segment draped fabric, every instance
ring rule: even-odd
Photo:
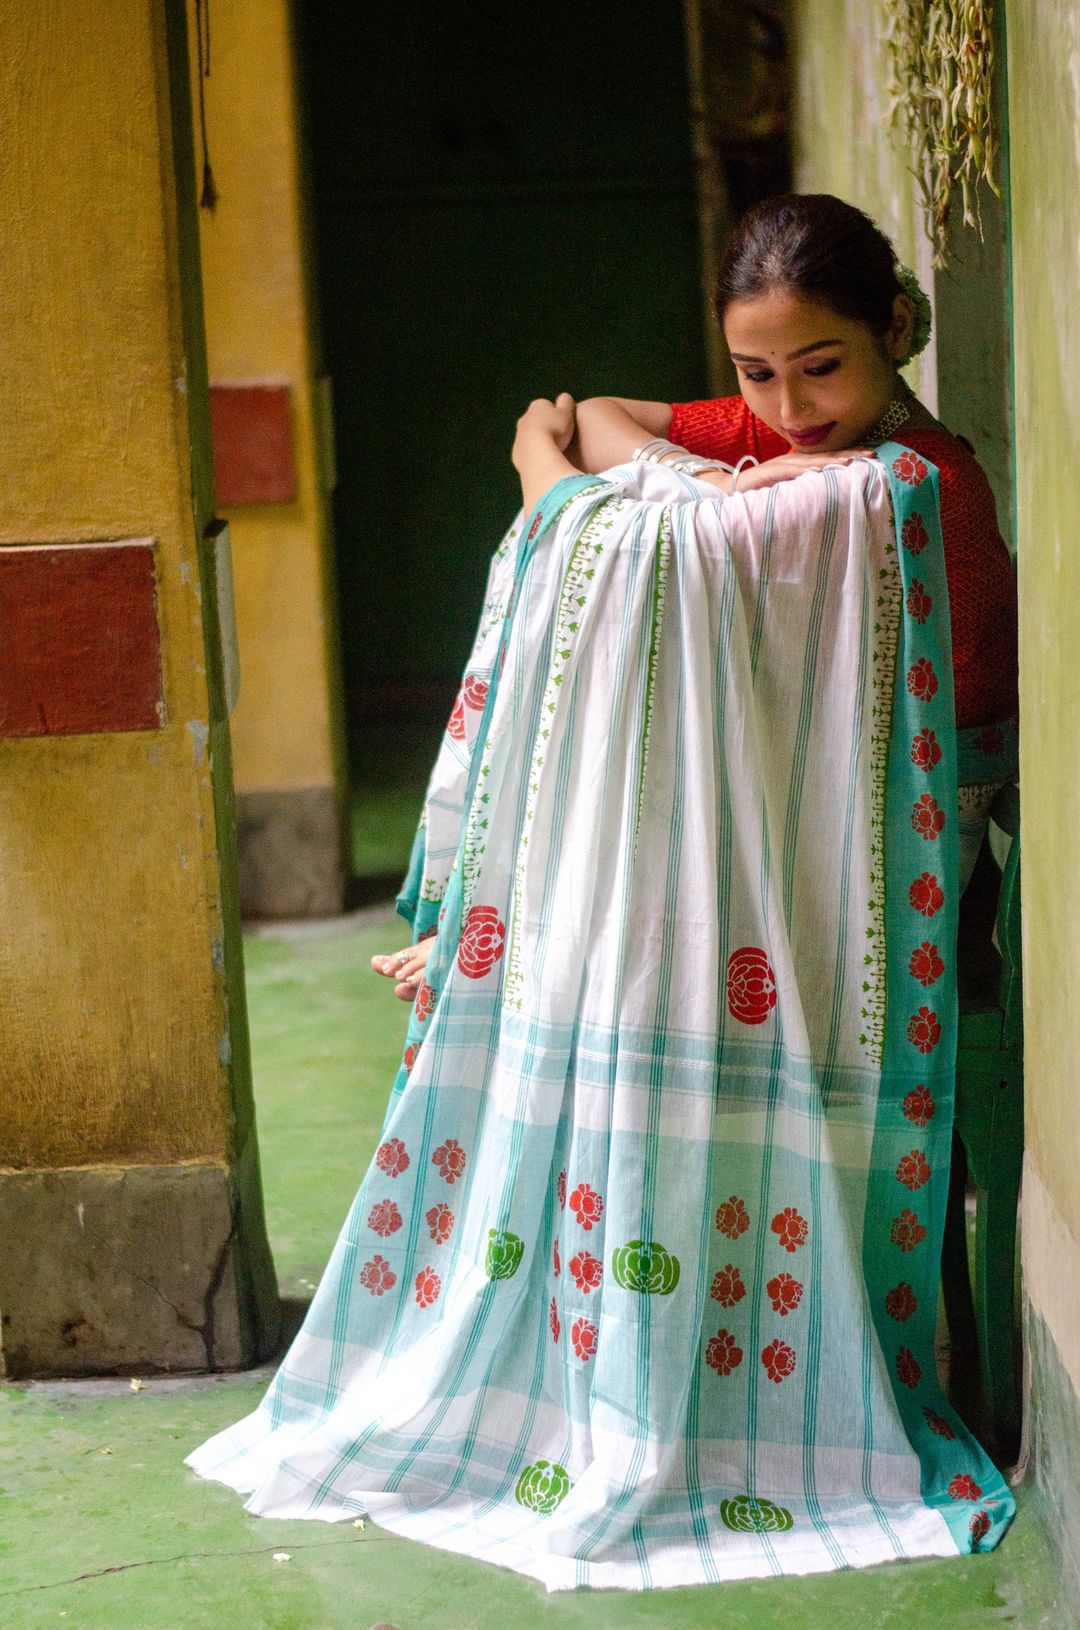
[[[947,595],[933,466],[892,443],[878,457],[725,500],[695,480],[644,464],[560,482],[510,532],[493,559],[478,636],[432,777],[400,907],[417,933],[437,929],[378,1146],[302,1327],[257,1411],[195,1450],[188,1465],[247,1494],[252,1513],[333,1521],[366,1514],[388,1530],[529,1573],[554,1591],[582,1585],[643,1588],[832,1569],[993,1547],[1015,1509],[1006,1484],[939,1390],[933,1339],[950,1153],[956,1034],[956,756]]]

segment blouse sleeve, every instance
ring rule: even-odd
[[[788,444],[753,415],[742,396],[673,404],[670,439],[698,456],[716,458],[732,464],[748,454],[763,461],[788,451]]]

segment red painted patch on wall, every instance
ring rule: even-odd
[[[210,391],[212,441],[217,502],[221,506],[290,501],[296,497],[296,480],[293,453],[289,386],[283,385],[239,385],[211,384]]]
[[[0,547],[0,736],[19,737],[160,729],[165,724],[153,546],[149,539],[132,542]]]

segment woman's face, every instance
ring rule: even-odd
[[[785,288],[777,288],[758,298],[731,301],[724,315],[724,332],[739,375],[742,393],[752,411],[799,450],[830,452],[859,445],[897,392],[893,356],[906,354],[909,326],[902,296],[894,328],[885,336],[874,335],[864,321],[837,315],[830,307]]]

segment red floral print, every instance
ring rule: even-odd
[[[930,942],[924,942],[913,952],[909,962],[909,973],[925,987],[929,987],[935,983],[944,971],[944,963],[939,953],[937,945]]]
[[[454,740],[461,741],[465,739],[466,731],[463,696],[459,693],[454,705],[447,724],[447,732]]]
[[[705,1362],[720,1375],[727,1375],[733,1372],[742,1362],[744,1355],[743,1350],[737,1345],[734,1337],[725,1329],[721,1329],[706,1343]]]
[[[899,1181],[913,1192],[925,1185],[931,1174],[931,1169],[924,1154],[918,1150],[913,1150],[900,1160],[896,1169],[896,1176]]]
[[[734,1018],[747,1025],[756,1025],[764,1023],[776,1002],[776,984],[775,975],[764,950],[757,947],[743,947],[730,954],[727,972],[727,998],[729,1011]]]
[[[503,955],[506,930],[495,906],[475,906],[470,909],[465,919],[457,958],[459,969],[469,978],[478,979],[487,975]]]
[[[407,1074],[411,1074],[411,1070],[419,1051],[420,1046],[420,1042],[412,1042],[405,1050],[403,1057],[403,1061]]]
[[[529,532],[527,541],[531,541],[536,536],[542,522],[542,514],[537,512]]]
[[[977,1547],[986,1536],[991,1527],[991,1519],[989,1514],[985,1509],[973,1515],[969,1527],[973,1549]]]
[[[921,1127],[927,1125],[936,1112],[936,1103],[931,1093],[925,1085],[919,1085],[906,1094],[902,1107],[905,1117],[915,1125]]]
[[[739,1269],[729,1264],[714,1275],[710,1292],[711,1297],[727,1308],[735,1306],[746,1294],[746,1288]]]
[[[898,1378],[902,1384],[913,1390],[918,1386],[922,1376],[921,1368],[911,1351],[906,1347],[901,1347],[897,1355],[896,1366]]]
[[[948,1488],[948,1494],[955,1500],[966,1500],[975,1501],[981,1498],[982,1492],[981,1488],[969,1474],[959,1474],[950,1481]]]
[[[466,1155],[459,1142],[453,1138],[449,1138],[436,1149],[432,1156],[432,1163],[436,1165],[447,1184],[453,1184],[464,1172],[466,1164]]]
[[[984,728],[975,739],[975,746],[984,754],[992,756],[999,754],[1003,751],[1005,743],[1004,733],[999,727],[991,725]]]
[[[912,810],[911,823],[914,830],[926,841],[935,841],[945,826],[945,813],[935,799],[928,793],[923,793],[917,801]]]
[[[449,1238],[454,1226],[455,1218],[449,1207],[444,1203],[439,1203],[428,1210],[425,1215],[432,1240],[440,1244],[445,1243]]]
[[[904,521],[902,528],[902,540],[903,546],[916,556],[920,554],[930,541],[928,532],[922,519],[918,514],[913,514]]]
[[[435,993],[433,987],[423,978],[419,987],[414,1005],[414,1011],[418,1020],[422,1023],[426,1021],[435,1008]]]
[[[919,1221],[917,1214],[906,1208],[892,1222],[890,1234],[891,1242],[904,1252],[910,1252],[925,1239],[927,1230]]]
[[[559,1317],[555,1298],[553,1297],[550,1304],[550,1325],[554,1342],[558,1343],[561,1331],[561,1325]]]
[[[500,652],[499,659],[499,677],[501,677],[505,665],[507,650],[507,645],[504,643]]]
[[[928,472],[926,463],[911,450],[906,450],[893,461],[893,473],[900,479],[913,486],[918,486],[926,477]]]
[[[921,701],[930,701],[937,692],[939,685],[938,677],[931,661],[927,658],[920,658],[910,668],[907,675],[907,691]]]
[[[560,1209],[565,1209],[566,1199],[567,1174],[565,1170],[561,1170],[558,1176],[557,1183],[557,1198]]]
[[[415,1281],[416,1301],[421,1308],[425,1308],[433,1303],[438,1298],[441,1288],[441,1280],[438,1274],[430,1267],[425,1267],[417,1276]]]
[[[603,1199],[588,1183],[582,1183],[576,1187],[570,1196],[569,1205],[581,1227],[586,1231],[590,1231],[603,1212]]]
[[[796,1364],[796,1353],[789,1345],[779,1340],[771,1342],[762,1352],[761,1359],[771,1380],[778,1384],[795,1372]]]
[[[477,674],[467,674],[462,690],[462,696],[465,706],[476,711],[482,710],[486,702],[489,688],[488,681]]]
[[[910,1284],[902,1281],[886,1295],[885,1302],[886,1311],[896,1322],[905,1323],[917,1309],[917,1302]]]
[[[359,1276],[361,1285],[374,1296],[381,1296],[397,1282],[397,1275],[390,1269],[389,1264],[382,1256],[376,1255],[372,1260],[365,1263]]]
[[[410,1163],[410,1158],[402,1141],[396,1137],[382,1143],[378,1148],[376,1154],[376,1163],[380,1170],[393,1179],[406,1170]]]
[[[913,739],[910,752],[912,761],[919,768],[928,772],[937,766],[942,756],[942,751],[934,732],[924,727]]]
[[[937,1435],[948,1441],[954,1440],[956,1435],[951,1425],[935,1411],[924,1405],[923,1412],[930,1429]]]
[[[734,1195],[719,1206],[716,1216],[716,1228],[728,1238],[735,1240],[750,1227],[750,1222],[746,1207],[742,1199]]]
[[[932,608],[933,600],[923,585],[917,578],[913,578],[905,601],[908,612],[919,625],[925,624]]]
[[[909,1041],[923,1054],[930,1054],[941,1039],[941,1026],[935,1012],[924,1006],[910,1019],[907,1032]]]
[[[909,901],[912,907],[927,917],[932,917],[944,905],[944,893],[935,875],[927,871],[920,875],[912,884],[909,890]]]
[[[798,1307],[803,1295],[803,1285],[787,1272],[782,1272],[767,1283],[766,1290],[775,1312],[782,1316],[786,1316]]]
[[[594,1322],[580,1315],[573,1322],[571,1328],[571,1342],[576,1356],[583,1361],[587,1361],[597,1351],[598,1329]]]
[[[790,1253],[794,1253],[796,1249],[805,1243],[808,1235],[808,1224],[795,1207],[786,1207],[772,1219],[771,1230],[778,1235],[782,1246]]]
[[[553,1271],[556,1278],[560,1277],[561,1271],[561,1264],[558,1238],[555,1238],[553,1244]]]
[[[368,1218],[368,1226],[381,1237],[388,1237],[404,1225],[397,1204],[389,1198],[377,1203],[372,1209]]]
[[[586,1251],[581,1251],[569,1260],[569,1270],[579,1291],[585,1294],[598,1287],[602,1278],[603,1269],[601,1261]]]

